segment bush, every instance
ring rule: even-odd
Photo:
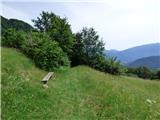
[[[45,70],[50,71],[60,67],[61,66],[69,66],[70,64],[68,57],[59,46],[57,42],[52,40],[51,42],[50,38],[45,33],[35,32],[28,33],[20,32],[19,32],[14,29],[7,29],[2,35],[2,46],[17,48],[34,61],[37,66]]]
[[[63,51],[58,45],[56,41],[51,41],[49,37],[44,33],[32,32],[31,34],[27,35],[26,39],[23,44],[21,49],[26,55],[33,59],[36,65],[41,68],[45,70],[50,71],[55,70],[55,69],[60,67],[61,66],[69,66],[70,63],[67,56]]]
[[[160,70],[159,70],[155,72],[154,72],[152,76],[152,79],[155,79],[160,80]]]
[[[135,76],[145,79],[149,79],[153,80],[156,79],[160,79],[160,71],[156,71],[148,68],[144,66],[142,66],[135,68],[130,68],[132,67],[127,68],[126,74],[129,76],[134,76],[135,78]]]
[[[149,78],[149,80],[152,76],[152,72],[146,67],[142,66],[143,67],[138,67],[136,70],[136,72],[137,76],[145,79]]]
[[[158,80],[159,78],[160,80],[160,70],[158,71],[157,71],[156,75]]]
[[[20,46],[22,45],[22,41],[23,43],[25,36],[24,38],[24,33],[22,32],[18,32],[14,29],[8,29],[4,31],[2,35],[2,46],[11,47],[16,48],[20,48]]]
[[[97,64],[95,64],[95,68],[103,72],[105,72],[115,75],[119,75],[125,72],[125,68],[124,67],[120,62],[121,61],[117,61],[115,57],[111,58],[106,58],[102,56],[98,59],[100,60],[97,60]]]
[[[122,74],[123,72],[124,74],[125,69],[123,65],[122,66],[121,62],[116,60],[116,57],[111,57],[113,58],[109,58],[106,60],[105,67],[105,71],[111,74],[118,75]]]
[[[141,66],[137,68],[128,68],[126,73],[129,74],[131,73],[136,75],[141,78],[146,79],[150,79],[154,76],[152,72],[151,70],[150,72],[150,69],[144,66]]]

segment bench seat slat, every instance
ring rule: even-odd
[[[55,72],[50,72],[43,78],[42,83],[44,81],[48,81],[54,73]]]

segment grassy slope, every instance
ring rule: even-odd
[[[2,82],[1,80],[2,88],[2,119],[27,119],[36,119],[41,120],[45,119],[72,120],[88,120],[109,119],[113,120],[116,119],[121,120],[134,119],[138,120],[149,119],[160,119],[160,82],[147,80],[147,81],[135,78],[126,77],[120,76],[114,76],[102,73],[92,69],[84,66],[80,66],[63,71],[56,72],[56,78],[49,81],[49,88],[44,90],[40,81],[46,73],[46,72],[36,68],[32,61],[28,59],[22,54],[13,49],[6,48],[2,48]],[[150,104],[146,99],[155,100],[157,103]]]

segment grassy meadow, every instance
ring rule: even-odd
[[[64,70],[60,70],[55,73],[55,78],[50,79],[48,84],[49,88],[43,88],[42,83],[40,82],[47,73],[47,72],[41,70],[35,66],[33,62],[17,50],[9,48],[1,48],[2,54],[2,65],[1,81],[2,91],[1,95],[2,111],[2,120],[23,120],[21,119],[29,120],[72,120],[160,120],[160,81],[143,80],[138,78],[127,77],[123,76],[115,76],[108,74],[103,73],[90,68],[85,66],[80,66]]]

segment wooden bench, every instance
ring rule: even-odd
[[[52,76],[54,73],[55,72],[49,72],[42,80],[43,84],[47,84],[49,80]]]

